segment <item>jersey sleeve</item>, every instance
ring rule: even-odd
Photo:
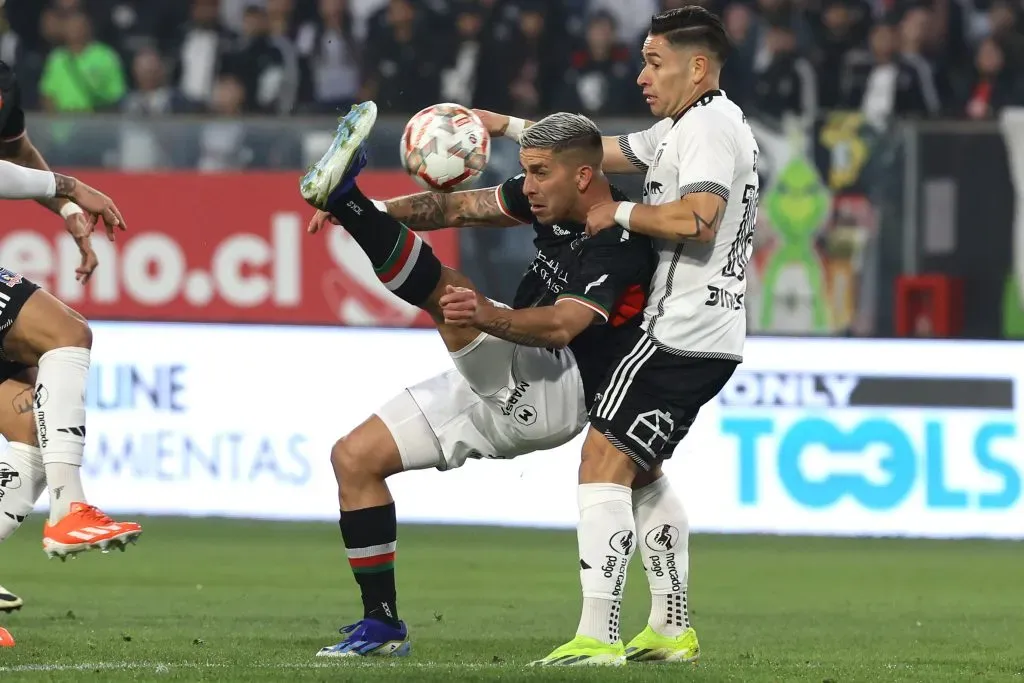
[[[23,137],[26,131],[25,122],[25,115],[22,109],[20,88],[14,73],[10,66],[0,61],[0,115],[0,142],[9,142]]]
[[[618,141],[619,149],[630,163],[641,170],[646,172],[648,168],[654,159],[657,147],[663,138],[672,127],[672,119],[664,119],[648,129],[642,131],[619,136]]]
[[[686,128],[680,137],[678,188],[680,199],[689,193],[706,192],[717,195],[727,202],[735,173],[737,154],[734,132],[730,120],[707,109],[692,111],[685,121]]]
[[[507,216],[526,224],[531,224],[534,220],[529,201],[524,194],[523,189],[525,178],[525,174],[520,174],[507,180],[495,189],[499,209]]]
[[[633,234],[619,227],[614,227],[600,232],[585,241],[581,248],[580,266],[575,277],[560,295],[556,303],[561,304],[570,301],[586,306],[602,317],[606,323],[615,311],[616,306],[627,293],[640,287],[645,291],[653,274],[654,252],[650,241],[644,236]]]

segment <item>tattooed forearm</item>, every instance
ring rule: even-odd
[[[56,181],[56,196],[62,198],[68,198],[72,197],[77,187],[77,179],[57,173],[54,173]]]
[[[0,158],[4,159],[25,167],[45,171],[50,171],[49,166],[39,151],[32,143],[26,134],[16,140],[0,143]],[[37,200],[39,204],[58,214],[68,200],[58,195],[53,198]]]
[[[425,231],[451,227],[465,227],[469,226],[496,227],[516,225],[521,222],[510,218],[502,211],[494,188],[458,192],[449,194],[428,192],[394,199],[384,202],[390,215],[414,230]]]
[[[709,221],[696,211],[692,212],[696,228],[695,237],[698,237],[707,232],[713,234],[717,233],[723,213],[719,206]]]
[[[506,318],[499,317],[489,321],[480,323],[476,325],[478,329],[491,335],[520,345],[545,348],[552,345],[552,340],[540,336],[514,331],[512,321]]]
[[[447,218],[447,201],[450,195],[427,192],[394,199],[384,202],[390,215],[414,230],[432,230],[448,227]]]

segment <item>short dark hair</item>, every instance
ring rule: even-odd
[[[581,152],[596,160],[595,164],[599,166],[603,159],[603,146],[601,132],[597,125],[590,119],[583,115],[564,112],[558,112],[542,119],[526,129],[520,137],[520,146],[524,149],[548,149],[555,153],[570,152]]]
[[[731,51],[731,45],[723,24],[720,18],[705,8],[697,5],[690,5],[666,11],[653,16],[651,20],[650,34],[656,36],[664,36],[672,46],[700,46],[709,50],[719,63],[723,63]]]

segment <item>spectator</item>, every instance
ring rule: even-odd
[[[994,0],[990,6],[987,15],[988,35],[997,41],[1005,57],[1006,66],[1012,70],[1019,70],[1024,63],[1024,37],[1018,28],[1019,22],[1017,11],[1011,3],[1006,0]]]
[[[819,45],[819,65],[818,70],[819,80],[819,105],[823,108],[830,109],[840,106],[842,94],[841,88],[847,56],[860,46],[861,38],[858,27],[859,14],[857,9],[846,0],[827,0],[822,12]]]
[[[941,68],[943,62],[941,54],[936,48],[936,22],[933,10],[921,5],[908,8],[900,22],[899,27],[902,57],[905,64],[917,71],[917,78],[925,89],[934,93],[938,104],[950,100],[951,84],[947,70]]]
[[[275,38],[294,41],[296,34],[295,0],[267,0],[266,7],[270,35]]]
[[[417,6],[410,0],[391,0],[384,16],[386,28],[373,32],[366,53],[365,77],[361,99],[376,99],[385,110],[410,113],[436,101],[439,90],[439,69],[435,54],[437,49],[432,36],[421,31]]]
[[[248,112],[286,114],[294,108],[299,78],[297,57],[290,43],[286,40],[272,38],[269,33],[269,21],[265,8],[250,1],[243,15],[243,35],[236,50],[225,55],[222,64],[222,72],[236,76],[244,86],[247,96],[245,108]]]
[[[757,72],[752,101],[754,111],[779,121],[788,115],[797,115],[809,126],[816,118],[818,102],[816,75],[810,61],[797,53],[795,34],[787,21],[769,27],[765,37],[765,44],[770,56],[766,66]]]
[[[496,110],[522,116],[530,116],[549,109],[555,91],[560,87],[565,68],[563,45],[565,30],[556,24],[548,24],[548,5],[541,0],[530,2],[523,0],[518,6],[520,10],[517,22],[505,39],[485,45],[485,54],[480,59],[474,102],[483,108]]]
[[[755,18],[753,11],[748,4],[734,3],[727,7],[722,20],[733,48],[732,54],[728,57],[722,70],[721,81],[722,87],[727,91],[730,98],[742,107],[746,107],[753,85],[753,66],[756,47],[756,37],[754,28]]]
[[[991,119],[1006,105],[1021,105],[1019,88],[1012,75],[1006,68],[1003,50],[995,38],[989,36],[979,45],[975,59],[973,78],[968,83],[960,103],[962,108],[956,113],[972,119]]]
[[[132,64],[132,71],[135,87],[122,102],[122,111],[133,116],[160,116],[191,111],[193,107],[180,91],[168,85],[165,65],[159,52],[153,48],[144,48],[135,54]]]
[[[849,108],[862,110],[868,120],[877,126],[883,126],[894,116],[933,116],[939,114],[939,101],[932,82],[923,80],[921,70],[907,63],[899,54],[897,29],[889,23],[880,23],[873,28],[870,39],[871,51],[869,55],[853,54],[848,61],[847,76],[844,80],[844,101]]]
[[[314,111],[327,112],[346,108],[358,98],[360,79],[359,47],[353,35],[353,25],[345,0],[318,0],[318,21],[304,23],[297,33],[297,46],[303,68],[303,87],[304,99],[313,102]]]
[[[481,51],[481,34],[483,27],[483,15],[481,9],[473,2],[462,2],[458,7],[454,19],[455,31],[441,74],[441,99],[445,101],[456,102],[471,106],[473,102],[473,95],[476,83],[476,77]]]
[[[175,51],[179,66],[177,84],[182,93],[195,103],[204,104],[210,102],[214,82],[220,70],[223,57],[235,48],[237,37],[221,24],[219,18],[219,0],[192,0],[189,19],[182,27]]]
[[[617,32],[617,40],[634,50],[638,49],[650,26],[650,17],[660,11],[659,0],[636,0],[632,2],[624,2],[620,0],[590,0],[590,11],[595,14],[606,13],[611,15],[614,19]]]
[[[572,54],[571,67],[565,77],[565,85],[561,90],[562,95],[556,108],[587,113],[593,115],[616,115],[641,112],[646,108],[635,84],[636,76],[628,48],[617,41],[617,33],[614,17],[610,14],[601,12],[591,16],[587,26],[585,47]]]
[[[72,11],[63,18],[64,46],[53,51],[46,60],[40,86],[45,108],[50,111],[73,112],[90,112],[107,110],[116,107],[126,92],[125,76],[122,63],[116,51],[109,46],[94,40],[92,36],[92,28],[88,17],[80,11]]]
[[[236,77],[230,74],[221,74],[216,80],[211,94],[209,110],[210,114],[221,120],[205,124],[200,132],[198,170],[206,172],[218,172],[243,169],[252,162],[255,154],[250,142],[247,128],[244,122],[238,120],[244,113],[245,105],[248,99],[244,84]]]

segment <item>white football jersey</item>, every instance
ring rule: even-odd
[[[634,165],[647,171],[642,198],[645,204],[658,205],[673,202],[692,192],[711,192],[725,199],[725,211],[714,242],[657,240],[659,259],[645,313],[644,328],[661,349],[681,356],[741,360],[746,332],[744,303],[747,264],[751,256],[758,198],[757,143],[741,109],[720,91],[710,91],[675,119],[664,119],[650,129],[619,137],[619,148]]]

